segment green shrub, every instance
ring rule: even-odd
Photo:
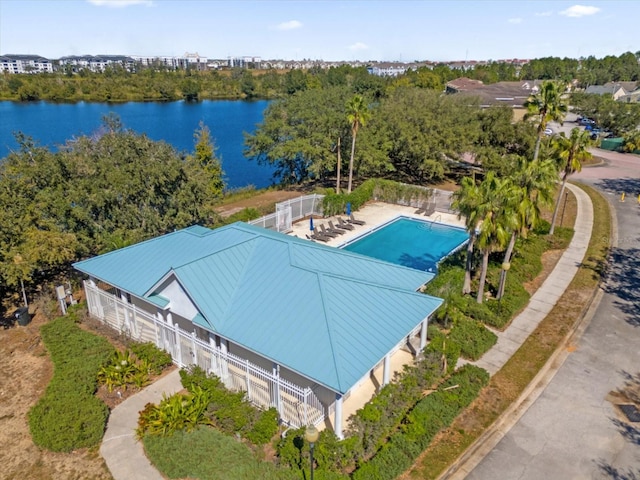
[[[77,313],[73,311],[67,316],[58,318],[41,327],[42,338],[54,364],[54,375],[43,396],[29,412],[28,416],[30,429],[34,443],[43,448],[54,451],[68,452],[79,448],[92,447],[99,444],[103,436],[108,414],[108,407],[94,396],[97,386],[97,372],[108,360],[114,349],[106,339],[80,329],[77,324]]]
[[[278,431],[278,422],[279,418],[277,410],[274,407],[258,413],[258,417],[246,434],[246,438],[254,444],[257,445],[263,445],[267,443],[275,436]]]
[[[197,478],[201,480],[245,480],[249,479],[272,480],[300,480],[299,476],[290,471],[277,467],[271,463],[258,461],[247,446],[233,438],[223,434],[210,427],[201,426],[189,432],[179,431],[170,437],[154,436],[144,436],[143,442],[147,455],[151,461],[166,477],[171,479],[188,478]]]
[[[401,429],[390,436],[389,441],[382,446],[373,458],[366,462],[359,465],[358,469],[352,473],[352,480],[391,480],[403,473],[429,444],[437,433],[450,425],[458,414],[476,398],[480,390],[488,383],[489,377],[488,373],[482,369],[471,365],[465,365],[439,386],[438,390],[419,401],[404,420]]]
[[[441,369],[446,366],[446,373],[451,373],[455,369],[461,350],[460,345],[453,341],[452,341],[443,335],[441,336],[437,336],[433,339],[430,342],[424,349],[425,355],[434,354],[439,361]]]
[[[150,382],[149,373],[151,368],[149,364],[146,360],[137,360],[130,351],[120,351],[116,350],[113,355],[109,363],[101,368],[98,373],[98,381],[106,386],[110,393],[115,388],[126,390],[128,385],[134,385],[139,388],[143,387]]]
[[[163,370],[173,364],[171,354],[159,348],[154,344],[150,342],[142,343],[133,342],[129,347],[136,357],[139,359],[147,362],[151,372],[155,375],[161,374]]]
[[[252,405],[246,398],[246,392],[233,392],[227,389],[216,375],[209,375],[199,366],[193,365],[180,371],[181,380],[184,387],[191,392],[202,390],[207,393],[208,403],[206,411],[206,415],[210,422],[222,431],[229,434],[238,434],[257,444],[267,443],[277,431],[277,413],[274,409],[264,412]]]
[[[210,392],[205,391],[198,387],[194,387],[194,391],[187,394],[175,394],[165,398],[157,405],[148,403],[140,414],[136,433],[139,439],[145,436],[170,436],[179,431],[183,430],[190,431],[199,425],[212,423],[205,414],[210,401]]]
[[[45,395],[29,412],[29,422],[32,438],[35,444],[52,451],[61,452],[68,452],[81,448],[93,447],[99,444],[103,436],[108,415],[108,407],[99,399],[93,395],[84,392],[70,391],[65,387],[64,396],[50,390]]]
[[[357,210],[368,201],[374,198],[378,200],[390,203],[402,203],[407,204],[411,201],[422,203],[427,200],[432,196],[432,191],[421,188],[416,186],[404,184],[390,180],[380,179],[369,179],[364,182],[358,187],[348,194],[336,194],[332,189],[325,192],[325,196],[323,200],[323,213],[327,216],[342,214],[346,211],[346,205],[350,202],[352,210]]]
[[[497,336],[489,330],[480,322],[465,318],[459,318],[454,324],[448,338],[460,346],[460,353],[464,358],[472,360],[477,360],[497,342]]]

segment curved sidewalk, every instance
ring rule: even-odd
[[[586,253],[590,239],[593,222],[593,208],[589,197],[582,189],[570,184],[566,185],[577,198],[577,214],[574,228],[575,232],[571,242],[554,269],[531,299],[528,305],[513,321],[507,330],[498,333],[498,340],[495,346],[478,361],[473,363],[489,371],[492,375],[498,371],[550,311],[573,279]],[[163,394],[169,395],[182,390],[178,369],[176,369],[139,393],[125,400],[111,412],[105,434],[99,451],[115,480],[163,480],[163,476],[151,465],[144,452],[142,445],[135,437],[139,411],[148,403],[157,403],[163,398]],[[456,469],[459,475],[467,471],[465,461],[472,463],[468,455],[461,461]]]
[[[553,308],[573,279],[585,256],[590,240],[593,223],[593,208],[591,200],[587,194],[580,188],[571,184],[566,184],[575,196],[577,201],[577,213],[574,228],[574,235],[569,245],[548,277],[531,298],[526,308],[516,317],[505,331],[497,332],[498,338],[497,344],[479,360],[472,363],[485,369],[492,375],[499,371],[502,367],[519,348],[526,339]]]
[[[586,254],[594,222],[593,207],[590,197],[580,188],[571,184],[566,184],[577,199],[577,211],[572,241],[546,280],[532,297],[526,308],[518,315],[504,332],[498,332],[498,340],[495,346],[479,360],[472,363],[486,369],[493,375],[503,366],[553,308],[573,279]],[[509,430],[522,416],[544,390],[569,354],[566,350],[559,348],[551,357],[521,395],[467,450],[457,461],[438,477],[440,479],[463,480],[502,439]],[[602,295],[596,295],[582,321],[569,333],[567,338],[579,337],[587,326]]]
[[[159,403],[162,399],[164,394],[168,396],[183,389],[180,379],[179,370],[177,369],[158,380],[140,392],[128,398],[111,411],[108,422],[107,427],[100,449],[100,453],[115,480],[164,480],[164,478],[147,458],[142,445],[135,436],[139,413],[147,403]]]

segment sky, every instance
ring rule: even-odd
[[[598,57],[640,51],[640,4],[637,0],[617,1],[532,1],[394,0],[341,1],[283,0],[0,0],[0,54],[34,54],[53,59],[68,55],[98,54],[156,56],[181,56],[188,52],[214,59],[248,56],[266,59],[348,61],[430,61],[528,59],[552,56],[576,58],[591,56]]]

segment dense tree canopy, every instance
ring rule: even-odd
[[[354,178],[385,177],[416,183],[426,183],[441,180],[449,169],[467,153],[475,154],[480,161],[510,153],[523,154],[531,153],[535,135],[532,125],[512,122],[512,110],[501,107],[484,111],[464,97],[444,96],[436,92],[412,87],[396,87],[386,96],[375,101],[372,97],[363,100],[371,111],[371,116],[365,128],[359,130],[354,162]],[[325,89],[301,91],[290,97],[273,103],[268,107],[263,121],[254,134],[246,137],[246,154],[260,162],[269,163],[277,167],[276,175],[286,184],[333,177],[337,169],[337,137],[341,138],[342,158],[350,158],[350,149],[353,145],[353,131],[346,107],[347,101],[353,97],[353,91],[347,87],[333,87]]]
[[[21,280],[28,282],[52,277],[67,267],[70,261],[89,255],[100,253],[196,223],[211,223],[212,213],[207,206],[219,190],[212,189],[212,185],[221,185],[213,177],[221,174],[196,161],[187,161],[165,142],[155,142],[142,135],[120,128],[119,123],[111,117],[100,132],[90,137],[84,136],[69,142],[56,153],[37,145],[29,138],[18,134],[19,150],[10,154],[0,166],[0,283],[14,287]],[[208,150],[209,164],[216,163]],[[201,159],[202,153],[195,152],[193,159]],[[201,129],[200,144],[205,139]]]
[[[599,127],[605,130],[610,131],[617,136],[622,136],[629,132],[634,131],[640,124],[640,104],[633,104],[615,101],[610,95],[587,94],[580,92],[571,95],[571,102],[574,107],[574,112],[591,119],[594,120]]]

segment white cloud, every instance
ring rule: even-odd
[[[121,8],[134,5],[138,5],[153,6],[153,0],[86,0],[90,3],[96,6],[104,6],[112,8]]]
[[[289,21],[278,24],[275,28],[278,30],[286,31],[287,30],[292,30],[297,29],[302,27],[303,25],[300,21],[294,20]]]
[[[579,17],[597,14],[601,9],[597,7],[591,6],[575,5],[570,7],[565,10],[558,12],[562,15],[569,17]]]
[[[354,51],[359,51],[366,50],[369,48],[368,45],[365,44],[361,42],[356,42],[356,43],[349,46],[349,50]]]
[[[508,23],[514,24],[518,24],[522,23],[522,18],[510,18],[509,20],[508,18]]]
[[[546,17],[551,16],[553,12],[551,11],[543,11],[545,12],[541,12],[535,13],[535,16],[542,17]]]

